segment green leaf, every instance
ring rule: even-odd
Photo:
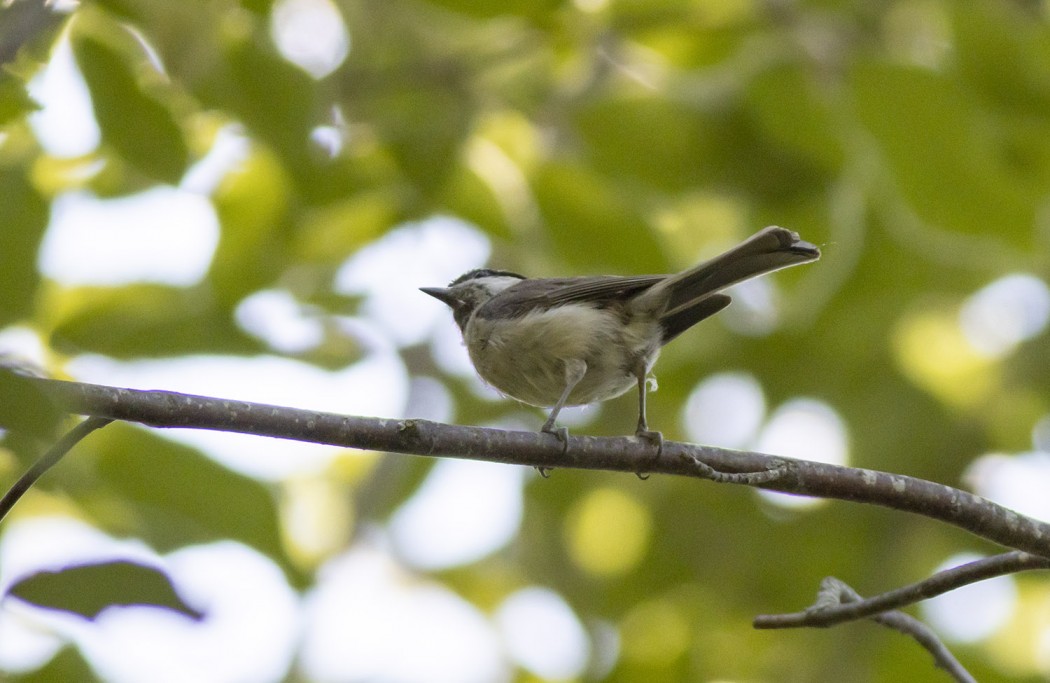
[[[180,179],[187,165],[189,153],[181,129],[168,108],[142,87],[131,68],[129,57],[112,49],[98,40],[85,35],[74,34],[73,45],[74,53],[90,92],[96,117],[105,143],[140,171],[162,182],[175,183]]]
[[[662,189],[677,190],[694,187],[712,173],[711,166],[718,157],[716,151],[719,145],[711,126],[700,113],[665,98],[636,96],[601,99],[587,103],[576,116],[575,126],[587,145],[588,155],[596,168],[611,175],[632,177]]]
[[[231,471],[195,450],[160,437],[150,431],[117,423],[100,432],[93,442],[98,459],[93,469],[97,478],[88,482],[66,483],[77,487],[74,495],[96,512],[97,522],[112,533],[139,537],[158,550],[165,552],[185,546],[227,539],[237,540],[267,555],[294,577],[299,575],[284,554],[278,521],[277,503],[273,491],[258,481]]]
[[[62,649],[43,667],[34,671],[17,674],[5,672],[10,683],[51,683],[73,681],[80,683],[92,683],[99,680],[92,670],[85,661],[83,655],[73,645]]]
[[[501,2],[492,2],[488,0],[429,0],[430,3],[464,14],[483,19],[488,19],[505,15],[517,15],[529,17],[544,18],[557,8],[566,4],[565,0],[505,0]]]
[[[460,149],[470,129],[473,111],[469,95],[453,74],[443,81],[435,79],[421,65],[414,68],[407,67],[403,73],[389,73],[391,80],[381,91],[368,95],[372,120],[405,174],[425,193],[430,194],[441,190],[456,167],[460,154]]]
[[[0,247],[0,323],[0,327],[31,314],[35,303],[35,295],[40,279],[35,266],[37,252],[49,218],[49,205],[27,180],[21,168],[0,166]]]
[[[196,88],[197,94],[209,104],[227,110],[246,126],[252,135],[278,154],[288,171],[295,177],[312,178],[315,171],[315,158],[310,154],[309,135],[311,130],[321,123],[316,89],[311,78],[277,54],[267,34],[260,34],[230,41],[226,44],[219,64]]]
[[[0,72],[0,127],[33,111],[39,109],[39,105],[30,98],[23,82],[11,75]]]
[[[1050,104],[1050,38],[1045,21],[1040,21],[1018,3],[973,3],[945,6],[950,10],[956,43],[952,55],[953,61],[958,64],[962,75],[985,96],[1008,108],[1019,111],[1027,109],[1032,113],[1044,115]]]
[[[159,569],[124,560],[116,560],[108,562],[70,566],[56,571],[42,571],[17,581],[11,588],[8,594],[40,607],[74,613],[92,620],[109,607],[134,605],[166,608],[196,620],[205,616],[179,598],[169,577]]]
[[[750,85],[747,94],[751,114],[760,130],[783,148],[829,171],[837,171],[846,157],[834,121],[832,108],[808,73],[797,65],[787,65],[762,72]]]
[[[510,225],[521,217],[508,215],[508,211],[512,210],[508,198],[501,199],[491,184],[487,182],[472,169],[466,166],[458,166],[445,189],[443,203],[457,215],[473,223],[492,235],[505,238],[513,234]]]
[[[53,403],[33,379],[18,374],[0,365],[0,428],[20,432],[37,437],[49,437],[54,435],[57,427],[64,415]]]
[[[220,240],[208,277],[217,298],[226,306],[233,306],[249,293],[270,285],[287,266],[291,251],[289,244],[293,230],[290,201],[293,189],[283,166],[274,154],[259,151],[250,156],[223,180],[213,199],[222,228]]]
[[[72,350],[97,352],[120,358],[167,356],[186,353],[205,352],[249,353],[259,351],[259,346],[237,328],[228,309],[212,306],[204,288],[183,289],[151,284],[140,284],[115,288],[85,287],[62,293],[52,337],[54,344]]]
[[[1027,196],[1006,166],[1005,151],[977,102],[956,83],[939,74],[919,69],[864,61],[853,70],[853,89],[858,115],[878,143],[902,192],[923,218],[940,228],[978,234],[993,229],[994,233],[1010,238],[1027,240],[1035,219],[1036,197]]]
[[[262,15],[269,15],[273,4],[275,0],[240,0],[240,4],[246,9],[255,13]]]
[[[565,164],[549,164],[537,170],[531,180],[537,201],[541,209],[549,238],[555,247],[555,252],[562,254],[581,271],[600,271],[630,273],[659,272],[667,267],[651,230],[624,193],[618,191],[612,183],[585,167]]]
[[[304,212],[295,235],[295,253],[302,262],[332,266],[340,264],[363,246],[378,238],[398,222],[398,198],[393,192],[371,192],[363,191],[336,202]]]

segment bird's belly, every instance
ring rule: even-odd
[[[634,370],[638,363],[639,353],[625,345],[617,327],[603,323],[603,311],[577,308],[570,311],[557,309],[531,314],[514,322],[473,320],[467,334],[476,341],[468,345],[470,356],[481,378],[506,395],[531,405],[549,407],[557,403],[567,384],[566,366],[579,359],[586,363],[586,372],[570,394],[566,405],[580,405],[604,400],[621,395],[636,385]],[[642,361],[647,369],[654,362],[658,351],[658,344]]]

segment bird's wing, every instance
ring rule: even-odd
[[[561,286],[548,290],[545,298],[553,304],[559,304],[582,301],[606,301],[612,299],[621,300],[648,288],[667,277],[666,275],[645,275],[641,276],[597,276],[573,278],[567,278]]]
[[[546,309],[575,302],[592,302],[599,305],[607,305],[613,302],[620,302],[666,278],[665,274],[639,276],[591,276],[567,278],[527,279],[502,291],[479,308],[476,315],[485,318],[517,317],[533,311]]]

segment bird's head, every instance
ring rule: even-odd
[[[446,287],[422,287],[421,291],[440,300],[452,309],[454,318],[461,330],[465,330],[468,321],[476,309],[507,288],[525,279],[522,275],[507,271],[487,269],[474,269],[455,279]]]

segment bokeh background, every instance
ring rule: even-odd
[[[501,398],[477,381],[447,310],[417,291],[484,264],[536,275],[673,272],[714,254],[769,223],[788,226],[823,248],[823,260],[735,288],[733,307],[669,345],[657,367],[649,421],[668,437],[899,472],[963,487],[1050,520],[1050,289],[1050,5],[1046,1],[546,0],[102,0],[48,4],[18,0],[0,5],[0,350],[53,376],[136,388],[159,388],[356,414],[538,429],[543,413]],[[821,577],[836,574],[865,595],[888,590],[997,549],[954,528],[889,510],[776,496],[670,477],[558,470],[546,481],[527,468],[357,452],[272,440],[115,424],[91,436],[32,490],[0,528],[0,590],[40,571],[120,557],[159,569],[204,620],[153,607],[112,607],[93,620],[7,596],[0,603],[0,678],[11,681],[452,681],[942,681],[929,656],[906,638],[867,623],[814,631],[754,632],[751,617],[808,606]],[[1050,581],[1036,574],[987,582],[916,608],[982,682],[1050,678]],[[573,432],[618,435],[633,430],[635,402],[631,396],[565,414]],[[0,485],[9,486],[48,440],[3,431]],[[103,571],[64,585],[71,594],[112,595],[128,577]]]

